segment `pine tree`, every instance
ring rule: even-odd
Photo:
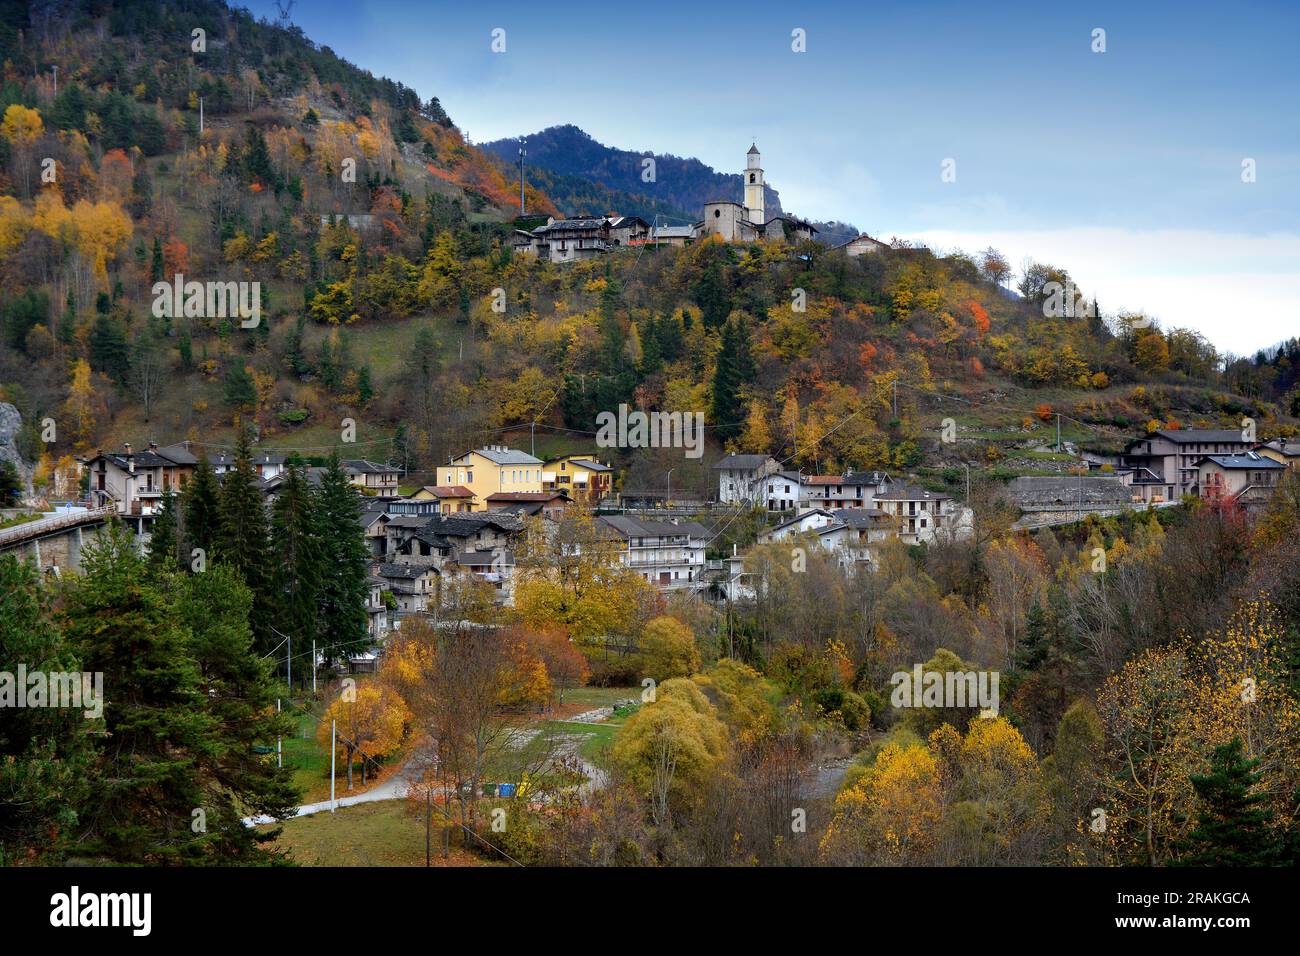
[[[1177,863],[1184,866],[1219,866],[1238,867],[1275,865],[1281,848],[1270,827],[1272,813],[1263,807],[1267,795],[1251,790],[1260,782],[1259,761],[1245,756],[1242,740],[1236,738],[1214,749],[1208,773],[1201,776],[1190,776],[1190,780],[1200,800],[1196,825],[1180,847],[1184,854]]]
[[[321,582],[318,605],[319,620],[318,633],[323,644],[322,651],[329,659],[363,649],[367,640],[365,604],[370,557],[358,521],[360,510],[359,496],[342,469],[335,453],[329,461],[315,496],[321,541]]]
[[[253,595],[250,623],[260,651],[267,653],[280,642],[273,635],[272,621],[276,612],[270,601],[270,562],[267,517],[258,476],[252,462],[248,428],[241,426],[232,465],[223,476],[218,504],[219,521],[215,544],[216,559],[236,569]]]
[[[294,649],[307,649],[316,635],[317,605],[321,576],[322,545],[317,526],[316,504],[300,462],[289,461],[279,496],[272,508],[271,528],[276,550],[276,558],[272,578],[272,589],[276,605],[279,609],[277,629],[292,638]]]
[[[185,554],[188,558],[194,549],[201,549],[207,557],[213,556],[220,522],[219,509],[219,486],[217,478],[205,453],[200,458],[191,479],[186,486],[183,495]]]
[[[80,807],[78,853],[122,863],[167,864],[196,861],[202,857],[207,836],[191,829],[192,810],[206,806],[196,771],[196,757],[205,747],[213,726],[203,709],[196,665],[187,650],[186,634],[168,601],[147,575],[132,534],[115,521],[82,554],[82,575],[70,582],[60,619],[69,642],[86,672],[102,672],[106,698],[103,707],[104,734],[94,736],[97,764],[93,796]]]

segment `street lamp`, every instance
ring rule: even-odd
[[[675,468],[667,470],[667,504],[671,505],[671,475],[675,469]]]

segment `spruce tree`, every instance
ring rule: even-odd
[[[1252,789],[1260,782],[1259,761],[1245,757],[1243,743],[1238,737],[1214,749],[1207,774],[1189,777],[1200,801],[1196,825],[1181,845],[1182,855],[1177,863],[1184,866],[1219,866],[1240,867],[1273,865],[1278,861],[1280,845],[1270,826],[1272,813],[1263,807],[1266,795]]]
[[[370,557],[359,525],[360,503],[359,495],[348,480],[335,453],[331,457],[315,496],[321,541],[321,579],[318,606],[319,619],[318,632],[324,654],[330,659],[363,649],[367,642],[365,605]]]
[[[200,458],[192,477],[185,487],[183,494],[185,557],[190,559],[193,549],[201,549],[208,558],[213,557],[220,522],[219,511],[219,497],[220,489],[217,478],[205,453]]]
[[[155,519],[150,538],[146,563],[152,573],[156,575],[166,571],[175,571],[184,568],[186,563],[182,557],[179,512],[179,507],[176,497],[171,490],[167,488],[162,499],[162,506]]]
[[[317,525],[316,503],[300,462],[292,459],[288,464],[281,490],[272,510],[271,530],[276,556],[272,577],[272,590],[277,610],[277,629],[292,638],[295,651],[308,649],[316,634],[317,602],[322,572],[322,544]]]
[[[93,797],[81,803],[78,853],[121,863],[172,864],[197,861],[203,857],[206,835],[192,830],[192,810],[206,806],[196,771],[196,756],[206,747],[213,725],[205,713],[195,664],[188,652],[186,634],[168,601],[146,573],[132,534],[115,521],[82,554],[82,575],[70,582],[60,619],[69,642],[86,671],[104,674],[103,734],[93,737],[97,762]]]
[[[737,437],[743,429],[746,412],[742,391],[752,385],[756,374],[756,367],[751,353],[748,333],[742,319],[734,317],[727,320],[722,329],[720,346],[716,361],[712,387],[711,418],[718,438],[725,441]]]
[[[269,653],[280,641],[274,636],[272,621],[277,611],[270,599],[270,559],[267,516],[259,477],[253,464],[248,429],[241,427],[232,464],[223,476],[218,503],[219,520],[215,544],[216,559],[235,568],[253,595],[250,623],[260,652]]]
[[[248,619],[254,597],[233,569],[219,564],[205,573],[186,576],[177,581],[176,619],[187,631],[190,653],[198,669],[200,695],[210,730],[196,763],[196,777],[204,795],[208,857],[224,863],[249,863],[280,859],[258,847],[278,835],[244,826],[242,817],[253,815],[283,819],[291,814],[300,797],[292,782],[292,771],[258,754],[256,748],[275,747],[277,737],[294,733],[294,721],[288,712],[277,713],[276,701],[279,691],[274,675],[274,663],[255,652]]]
[[[76,806],[85,795],[89,745],[88,730],[95,729],[80,710],[63,707],[17,707],[3,695],[17,690],[16,686],[7,691],[0,687],[0,810],[0,867],[20,863],[58,863],[77,826]],[[50,617],[44,590],[34,566],[11,555],[0,555],[0,670],[16,675],[18,663],[24,663],[29,671],[77,672],[81,665]]]

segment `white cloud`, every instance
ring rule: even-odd
[[[1065,228],[1058,230],[923,231],[903,234],[938,251],[960,249],[973,254],[991,245],[1000,250],[1017,271],[1026,257],[1068,269],[1084,295],[1097,297],[1104,312],[1141,311],[1158,319],[1164,328],[1182,326],[1199,330],[1221,350],[1244,354],[1300,333],[1300,235],[1286,233],[1255,235],[1194,230],[1132,230],[1105,228]]]

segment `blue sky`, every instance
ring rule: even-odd
[[[1066,267],[1105,310],[1143,309],[1166,325],[1198,328],[1222,349],[1242,353],[1300,333],[1300,62],[1300,4],[884,2],[880,3],[502,3],[300,0],[291,17],[308,36],[359,65],[439,97],[457,125],[477,143],[571,122],[610,146],[694,156],[723,171],[739,171],[751,140],[757,138],[767,175],[787,210],[814,218],[848,220],[873,235],[921,240],[939,250],[999,247],[1016,267],[1028,256]],[[490,50],[492,29],[505,29],[505,53]],[[793,53],[791,31],[806,30],[806,53]],[[1242,161],[1255,160],[1256,182],[1242,183]],[[956,182],[942,182],[941,163],[955,159]],[[1105,29],[1106,52],[1091,51],[1095,28]],[[275,5],[255,1],[249,9],[273,18]]]

